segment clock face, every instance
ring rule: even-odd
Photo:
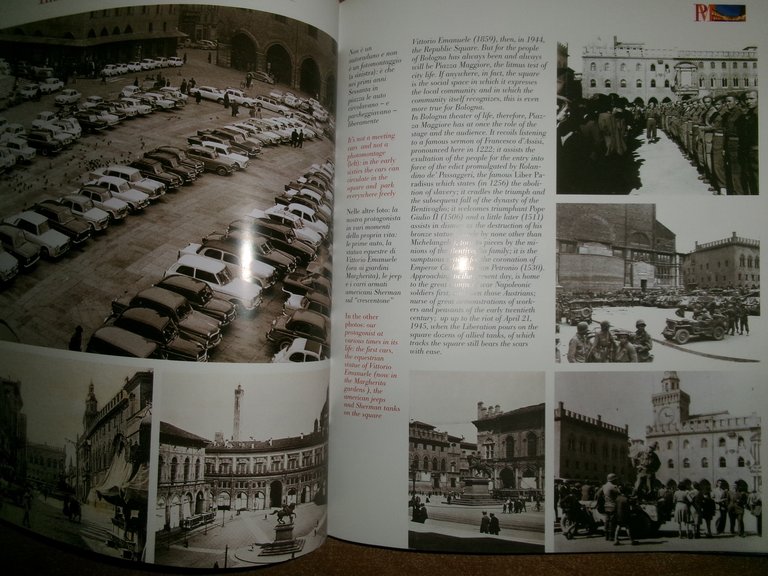
[[[674,410],[670,407],[665,407],[660,410],[658,414],[658,422],[661,424],[669,424],[673,422],[675,418]]]

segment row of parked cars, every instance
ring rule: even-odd
[[[183,58],[176,56],[165,57],[163,56],[159,56],[152,58],[145,58],[141,60],[125,63],[106,64],[99,72],[99,77],[110,77],[133,73],[153,70],[162,68],[173,67],[180,67],[184,65]]]
[[[327,222],[314,218],[315,212],[302,204],[292,207],[277,204],[270,208],[254,211],[178,251],[177,260],[168,267],[162,279],[133,295],[115,299],[108,319],[90,338],[87,351],[127,356],[150,356],[189,361],[206,361],[221,342],[225,330],[238,315],[252,315],[260,308],[265,290],[273,290],[280,282],[286,297],[282,315],[274,319],[267,334],[267,340],[275,344],[275,361],[317,361],[328,357],[330,330],[330,267],[317,265],[318,251],[330,240]],[[310,166],[301,180],[315,179],[326,187],[328,201],[332,201],[333,163]],[[312,225],[313,236],[303,235],[304,221]]]

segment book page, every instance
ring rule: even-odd
[[[371,544],[423,550],[489,553],[612,551],[622,544],[644,545],[643,549],[766,552],[760,525],[762,482],[760,433],[765,404],[762,331],[759,252],[765,197],[759,194],[757,92],[765,51],[759,40],[764,6],[652,2],[544,2],[528,6],[505,2],[346,2],[340,6],[340,94],[336,255],[338,320],[333,327],[337,347],[332,369],[331,503],[328,531],[334,536]],[[609,506],[597,505],[600,491],[609,495]]]
[[[0,35],[0,156],[3,160],[0,188],[0,380],[3,390],[2,518],[21,529],[106,557],[187,569],[255,568],[307,554],[323,544],[327,534],[330,335],[330,282],[338,21],[336,2],[103,3],[86,1],[3,4]]]

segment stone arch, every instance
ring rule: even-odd
[[[499,479],[501,482],[503,489],[516,489],[516,482],[515,473],[513,469],[509,468],[504,468],[499,474]]]
[[[231,37],[231,67],[243,71],[255,71],[259,69],[259,63],[258,59],[259,49],[259,45],[257,40],[249,30],[243,29],[237,29]]]
[[[300,65],[299,70],[298,88],[303,92],[310,95],[311,97],[316,98],[320,96],[321,86],[321,77],[319,68],[317,62],[310,57],[303,60]]]
[[[292,87],[293,69],[293,65],[292,58],[288,50],[280,44],[277,43],[266,49],[266,71],[274,76],[276,83],[286,84]]]

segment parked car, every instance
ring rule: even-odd
[[[225,88],[224,93],[229,95],[230,102],[235,102],[239,105],[250,108],[255,106],[256,100],[252,98],[246,94],[241,90],[233,88]]]
[[[202,99],[213,101],[222,104],[224,100],[224,91],[214,87],[198,85],[188,90],[189,96],[195,97],[199,94]]]
[[[183,149],[177,147],[165,145],[166,146],[161,146],[151,151],[170,155],[174,157],[183,165],[192,168],[198,176],[202,175],[205,169],[205,166],[203,162],[189,157]]]
[[[81,245],[91,237],[91,227],[85,222],[79,219],[65,207],[52,202],[42,202],[37,204],[33,207],[33,211],[41,215],[47,219],[51,228],[60,232],[68,237],[73,245]]]
[[[13,168],[17,163],[17,157],[6,147],[0,147],[0,173],[4,173],[5,171]]]
[[[275,84],[275,80],[273,76],[272,76],[266,72],[260,71],[252,71],[248,73],[250,73],[253,79],[257,81],[262,82],[269,84]]]
[[[283,290],[292,294],[301,295],[305,295],[311,292],[316,292],[330,298],[332,289],[330,280],[322,275],[316,274],[307,274],[298,272],[294,272],[283,279]]]
[[[205,140],[218,143],[229,148],[231,153],[236,153],[248,158],[252,158],[258,155],[261,151],[261,146],[260,144],[245,140],[241,135],[238,139],[234,134],[218,129],[212,130],[204,130],[198,131],[198,135]],[[221,148],[219,152],[224,151]]]
[[[183,254],[194,254],[227,264],[232,273],[238,277],[257,284],[264,290],[271,288],[278,279],[276,269],[270,265],[252,258],[249,253],[232,250],[232,243],[211,241],[204,244],[190,243],[179,252],[179,257]]]
[[[289,314],[296,310],[304,309],[320,313],[330,319],[331,311],[331,300],[329,295],[321,291],[317,291],[311,290],[302,295],[292,293],[284,290],[287,296],[283,306],[283,314]]]
[[[194,183],[197,178],[197,173],[194,167],[182,164],[175,155],[158,151],[145,152],[144,158],[158,161],[164,170],[180,177],[185,185]]]
[[[146,177],[136,168],[131,166],[119,164],[112,164],[105,167],[94,170],[91,174],[91,178],[99,178],[102,176],[113,176],[121,178],[129,182],[130,186],[149,195],[151,201],[155,201],[164,195],[167,187],[161,182]]]
[[[261,236],[243,237],[244,238],[228,237],[223,234],[212,233],[201,240],[203,245],[224,243],[229,252],[248,253],[251,257],[274,267],[280,279],[297,268],[298,258],[275,248],[268,239]]]
[[[148,115],[153,112],[154,108],[153,106],[142,102],[140,98],[132,97],[121,97],[120,100],[126,105],[131,107],[135,109],[137,113],[137,116],[144,116]]]
[[[330,230],[328,225],[317,217],[315,210],[304,205],[296,203],[290,203],[286,205],[277,205],[267,210],[282,210],[292,214],[302,219],[306,227],[316,231],[324,238],[327,238]]]
[[[330,335],[330,324],[323,315],[307,310],[297,310],[289,316],[280,316],[273,321],[271,327],[266,335],[267,340],[275,345],[278,349],[291,344],[295,338],[304,338],[319,343],[328,348],[328,339]]]
[[[60,90],[64,87],[64,83],[60,79],[52,77],[50,77],[41,81],[39,85],[40,89],[43,94],[50,94],[56,91]]]
[[[249,163],[248,157],[237,153],[231,149],[231,147],[222,143],[209,140],[204,136],[187,137],[188,143],[192,146],[199,146],[214,150],[221,156],[228,158],[234,161],[238,170],[243,170],[248,167]]]
[[[24,162],[27,163],[31,162],[36,156],[36,150],[29,145],[25,139],[12,137],[12,138],[3,139],[1,143],[10,153],[16,157],[16,163]]]
[[[82,98],[82,94],[78,91],[74,89],[64,89],[54,97],[54,104],[60,106],[71,105],[75,104]]]
[[[718,340],[722,340],[725,336],[728,326],[728,319],[723,315],[715,313],[711,319],[701,320],[695,320],[688,318],[683,318],[667,319],[662,334],[667,340],[674,340],[677,344],[684,345],[692,338],[701,338]]]
[[[130,163],[130,166],[139,170],[144,177],[160,182],[165,185],[167,190],[173,190],[178,188],[182,185],[182,181],[181,177],[164,170],[163,166],[159,161],[149,158],[140,158]]]
[[[132,297],[126,297],[118,298],[112,301],[112,311],[114,315],[119,315],[129,308],[150,308],[165,316],[169,316],[176,324],[184,337],[201,343],[208,349],[214,348],[220,344],[222,337],[220,323],[216,319],[195,310],[183,295],[159,287],[153,286],[139,292]]]
[[[40,247],[40,252],[43,257],[55,259],[61,257],[69,251],[71,244],[69,237],[57,231],[51,227],[46,217],[32,211],[24,211],[2,219],[4,223],[12,225],[23,231],[26,239]]]
[[[109,320],[106,326],[113,326],[127,330],[159,345],[161,357],[169,359],[204,362],[208,359],[207,348],[199,342],[185,338],[181,334],[179,328],[171,318],[148,308],[128,308],[121,315]]]
[[[52,133],[45,131],[34,130],[29,132],[26,138],[28,144],[38,152],[41,156],[47,156],[58,153],[65,147],[60,140],[54,137]]]
[[[23,270],[29,269],[39,261],[41,250],[38,245],[29,241],[22,230],[9,224],[4,224],[0,223],[0,246],[9,253],[15,257]]]
[[[0,283],[6,284],[12,281],[19,273],[19,263],[17,258],[2,248],[0,248]]]
[[[205,148],[201,146],[190,146],[185,151],[186,155],[194,160],[202,162],[206,170],[210,172],[214,172],[219,175],[224,176],[232,175],[237,169],[237,164],[234,160],[219,155],[217,151],[209,148]]]
[[[18,95],[24,100],[31,100],[37,98],[41,94],[39,84],[35,83],[27,83],[22,85],[18,90]]]
[[[322,343],[304,338],[294,338],[290,344],[284,343],[280,349],[274,356],[272,360],[273,363],[296,362],[315,362],[327,359],[328,355],[326,348]]]
[[[261,104],[263,108],[282,115],[286,115],[290,113],[290,109],[278,100],[269,96],[257,94],[252,97],[256,101],[256,105]]]
[[[278,223],[292,228],[297,239],[308,244],[313,250],[318,250],[324,238],[316,231],[304,226],[303,220],[297,216],[281,209],[280,205],[265,210],[255,209],[249,212],[248,216],[259,219]]]
[[[129,211],[134,212],[141,211],[149,205],[149,195],[131,187],[130,183],[126,180],[115,176],[103,176],[86,184],[89,186],[93,186],[102,188],[109,191],[113,197],[122,200],[128,205]]]
[[[74,115],[83,130],[87,132],[93,133],[105,130],[109,127],[107,121],[98,115],[88,111],[77,111]]]
[[[171,275],[164,278],[155,284],[155,286],[177,293],[186,298],[192,307],[196,310],[213,318],[219,322],[222,327],[229,325],[237,317],[237,309],[232,303],[216,296],[210,286],[201,280],[181,275]]]
[[[78,194],[66,195],[58,199],[57,203],[67,208],[72,214],[81,219],[88,224],[91,229],[92,233],[101,232],[106,230],[110,222],[110,214],[107,212],[95,206],[92,200]],[[50,202],[47,200],[42,203]]]
[[[234,277],[229,268],[226,264],[196,255],[184,254],[166,271],[165,276],[176,274],[184,275],[204,281],[221,297],[233,303],[242,311],[255,311],[262,303],[262,289],[256,284]]]
[[[110,218],[110,222],[116,222],[123,221],[128,214],[129,208],[127,203],[117,198],[114,198],[108,190],[98,187],[85,185],[79,189],[78,194],[91,200],[96,207],[100,208],[109,214]]]
[[[259,236],[269,239],[273,246],[299,259],[302,264],[306,264],[315,259],[317,255],[316,251],[306,244],[297,240],[293,230],[286,226],[273,222],[246,217],[232,222],[227,226],[226,235],[238,238],[249,238],[255,236]]]
[[[123,357],[148,358],[158,358],[162,357],[160,346],[156,343],[134,332],[115,326],[103,326],[94,332],[87,343],[85,351],[91,353]]]
[[[164,110],[171,110],[175,108],[179,108],[183,106],[183,104],[178,104],[175,100],[170,98],[166,95],[158,92],[144,92],[141,96],[143,100],[150,99],[154,102],[156,108]]]

